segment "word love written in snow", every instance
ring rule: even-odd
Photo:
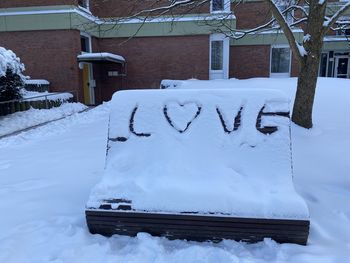
[[[261,126],[262,117],[267,116],[276,116],[285,117],[289,118],[289,112],[264,112],[265,106],[259,111],[256,121],[256,129],[260,132],[264,134],[271,134],[277,131],[279,129],[275,126]],[[244,107],[241,107],[234,119],[233,129],[228,128],[221,111],[217,106],[216,110],[218,117],[225,132],[229,134],[239,129],[241,125],[241,120],[242,112],[244,111]],[[194,120],[201,114],[202,108],[199,106],[197,106],[197,110],[193,117],[188,121],[184,128],[180,128],[177,126],[169,115],[167,106],[164,106],[163,111],[165,118],[169,124],[173,128],[180,133],[186,132],[189,128]],[[139,137],[149,137],[153,134],[143,132],[135,131],[134,124],[135,120],[135,116],[138,110],[137,105],[133,110],[130,117],[129,122],[129,129],[131,133]],[[125,142],[129,138],[123,137],[118,137],[114,138],[110,138],[111,141]],[[180,106],[184,106],[182,103]]]

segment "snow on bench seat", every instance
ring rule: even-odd
[[[220,223],[220,217],[264,221],[264,228],[268,222],[289,222],[302,223],[303,227],[299,228],[301,241],[295,243],[305,243],[307,238],[309,212],[304,200],[295,192],[292,180],[290,137],[289,102],[281,93],[272,90],[252,89],[236,90],[146,90],[118,92],[113,96],[110,119],[108,149],[105,172],[102,181],[92,190],[86,211],[90,231],[99,232],[96,224],[100,216],[110,228],[110,234],[128,232],[128,228],[121,219],[106,218],[105,212],[119,214],[124,220],[126,215],[145,214],[135,221],[141,226],[147,213],[156,221],[163,215],[164,230],[154,232],[151,227],[137,228],[130,232],[145,231],[161,235],[167,233],[165,220],[168,215],[181,216],[202,216]],[[252,241],[260,240],[267,235],[257,235],[254,231],[250,235]],[[100,229],[100,233],[108,234],[106,227]],[[233,239],[248,239],[243,237],[237,238],[233,235]],[[182,237],[175,232],[173,237]]]

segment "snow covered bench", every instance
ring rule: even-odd
[[[108,149],[105,172],[102,180],[92,191],[86,209],[87,224],[91,233],[99,233],[107,236],[118,234],[135,236],[138,232],[147,232],[153,235],[165,236],[171,239],[185,239],[197,241],[231,239],[255,242],[269,237],[279,242],[288,242],[306,244],[309,230],[309,216],[308,209],[303,199],[295,192],[292,179],[290,136],[289,101],[277,91],[256,89],[232,90],[146,90],[118,92],[113,96],[110,119]]]

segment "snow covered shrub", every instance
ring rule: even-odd
[[[0,102],[9,100],[20,99],[22,96],[20,91],[24,86],[24,82],[25,78],[22,73],[25,69],[24,65],[16,55],[15,53],[0,46]]]

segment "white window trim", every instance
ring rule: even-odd
[[[84,32],[80,32],[80,35],[84,37],[88,38],[89,44],[90,49],[89,52],[82,52],[82,54],[87,53],[92,53],[93,48],[92,47],[92,39],[91,35],[88,35],[90,34]]]
[[[228,79],[229,77],[229,59],[230,41],[229,37],[228,37],[223,34],[214,34],[210,35],[210,40],[209,47],[210,45],[209,56],[209,78],[212,79],[217,79],[212,76],[218,75],[222,75],[223,80],[224,79]],[[212,46],[212,44],[213,40],[214,41],[223,41],[223,69],[221,70],[212,70],[211,67]]]
[[[215,14],[223,13],[227,13],[231,12],[231,0],[224,0],[224,9],[222,10],[218,10],[214,11],[213,8],[213,0],[211,0],[210,3],[210,13]]]
[[[289,45],[287,44],[281,44],[279,45],[271,45],[270,52],[270,77],[275,78],[282,77],[280,78],[287,77],[291,77],[292,58],[292,52]],[[274,48],[288,48],[290,51],[289,68],[289,72],[283,73],[272,73],[272,49]]]
[[[88,13],[91,14],[90,9],[90,0],[86,0],[86,7],[85,7],[78,5],[79,8]]]

